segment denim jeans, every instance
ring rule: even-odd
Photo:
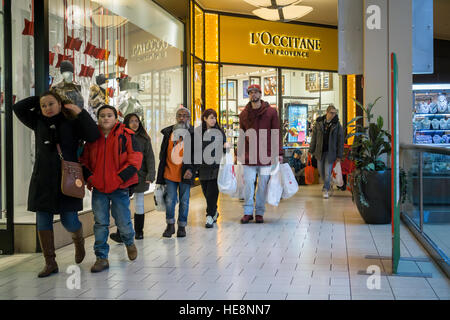
[[[83,226],[79,220],[77,212],[65,212],[60,214],[61,222],[65,229],[69,232],[76,232]],[[52,213],[38,211],[36,213],[37,227],[38,231],[53,230],[53,220],[54,214]]]
[[[175,182],[165,179],[167,196],[166,197],[166,220],[167,224],[175,224],[175,208],[177,203],[178,193],[179,191],[179,196],[180,202],[179,206],[178,223],[179,226],[183,227],[187,225],[189,206],[190,191],[191,185],[179,182]]]
[[[131,221],[131,213],[129,209],[130,202],[128,189],[118,189],[113,192],[108,194],[100,192],[94,188],[92,195],[92,207],[94,214],[94,218],[95,222],[94,227],[94,232],[95,240],[94,247],[95,255],[99,258],[105,259],[108,258],[109,246],[107,242],[109,233],[110,219],[110,210],[125,245],[128,246],[133,245],[135,233]]]
[[[256,174],[258,174],[258,181],[256,195],[255,214],[263,216],[265,212],[266,192],[268,184],[270,177],[270,170],[271,166],[249,166],[245,165],[244,168],[244,215],[253,215],[254,207],[254,200],[255,186]]]
[[[330,163],[330,162],[328,158],[328,152],[326,152],[322,154],[322,160],[318,160],[318,167],[319,173],[321,177],[324,181],[323,191],[329,191],[330,189],[331,175],[334,161]]]
[[[135,210],[136,214],[140,214],[140,215],[144,214],[145,211],[144,206],[144,192],[140,193],[134,193],[135,203]]]

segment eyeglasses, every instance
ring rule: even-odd
[[[179,118],[188,118],[191,116],[188,114],[177,114],[176,117]]]

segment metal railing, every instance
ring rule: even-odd
[[[450,148],[437,147],[420,145],[400,144],[401,185],[400,189],[401,199],[401,218],[446,274],[450,277],[450,181]]]

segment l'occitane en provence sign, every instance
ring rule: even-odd
[[[261,65],[333,71],[338,69],[338,34],[337,29],[264,21],[247,18],[233,17],[220,15],[220,59],[222,63],[229,63]]]

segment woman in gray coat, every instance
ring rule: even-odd
[[[133,113],[125,115],[124,122],[125,126],[135,132],[135,139],[137,142],[143,155],[143,160],[141,168],[138,172],[139,182],[133,189],[135,200],[135,213],[134,218],[135,238],[139,240],[143,239],[144,215],[144,193],[149,189],[149,185],[155,180],[155,160],[150,137],[145,130],[137,114]],[[118,229],[117,232],[110,235],[110,238],[118,242],[122,242]]]
[[[314,126],[309,152],[318,160],[318,168],[320,175],[324,181],[323,194],[324,199],[328,199],[330,195],[329,193],[331,188],[330,182],[333,165],[335,161],[341,161],[343,156],[344,140],[343,129],[339,121],[336,108],[331,104],[327,109],[326,115],[318,118]]]

